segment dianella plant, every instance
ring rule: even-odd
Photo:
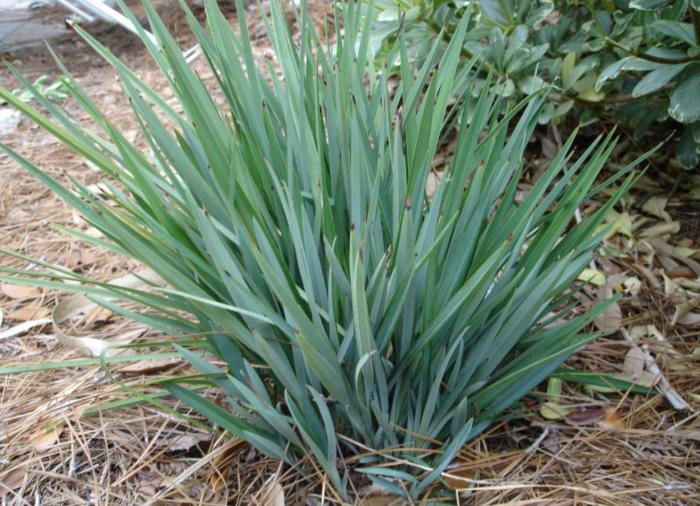
[[[259,67],[242,14],[236,32],[212,0],[206,1],[206,28],[182,5],[214,78],[209,86],[192,70],[150,3],[144,4],[154,38],[143,31],[140,35],[176,99],[166,101],[88,34],[77,29],[98,54],[115,68],[145,144],[137,147],[116,128],[67,71],[63,80],[72,99],[95,121],[83,126],[16,73],[42,106],[41,112],[3,88],[0,96],[103,171],[108,190],[98,193],[76,180],[61,184],[6,145],[5,152],[64,199],[104,235],[100,238],[73,233],[145,264],[164,282],[142,290],[92,281],[63,268],[42,263],[45,271],[7,271],[3,277],[48,286],[67,280],[66,289],[85,292],[97,301],[178,339],[175,346],[197,374],[167,379],[165,389],[218,427],[249,442],[265,454],[292,463],[311,456],[342,495],[354,470],[390,489],[418,497],[438,481],[457,452],[595,335],[584,330],[602,306],[586,312],[575,305],[570,290],[604,235],[598,225],[634,178],[628,167],[601,182],[597,178],[615,144],[609,135],[573,154],[573,136],[525,194],[517,188],[525,169],[523,156],[545,99],[537,94],[505,110],[501,97],[485,85],[474,98],[458,67],[469,20],[459,22],[444,52],[436,42],[420,65],[412,61],[402,33],[390,50],[399,62],[401,81],[392,85],[393,66],[375,68],[370,48],[371,24],[353,2],[338,8],[335,42],[320,40],[303,5],[291,29],[281,3],[274,0],[264,18],[276,58]],[[593,214],[577,222],[573,216],[582,203],[603,189],[614,195]],[[432,162],[449,134],[456,139],[455,153],[437,174]],[[351,469],[342,464],[347,457],[362,454],[361,466]],[[138,312],[119,306],[114,299],[138,303],[146,308]],[[215,388],[225,401],[202,394],[202,383]]]

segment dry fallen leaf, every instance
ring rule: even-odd
[[[616,409],[612,406],[608,406],[603,409],[605,416],[601,419],[597,423],[599,427],[608,430],[621,430],[625,428],[624,423],[621,417]]]
[[[221,453],[214,458],[211,462],[212,469],[209,476],[209,481],[210,485],[214,491],[219,491],[226,487],[226,477],[234,461],[234,457],[240,452],[242,447],[244,447],[244,442],[241,440],[236,438],[224,443],[229,446]]]
[[[409,504],[409,503],[402,499],[398,498],[394,496],[380,495],[371,495],[361,499],[357,502],[357,506],[405,506]]]
[[[628,212],[618,213],[612,209],[606,218],[606,223],[610,225],[610,228],[607,235],[607,239],[619,233],[628,237],[632,237],[633,232],[632,220]]]
[[[697,313],[693,313],[692,310],[700,303],[700,299],[696,299],[694,300],[689,300],[679,304],[676,304],[674,314],[671,321],[671,325],[681,324],[686,325],[694,325],[700,323],[700,320],[697,319],[699,315]]]
[[[699,250],[691,248],[679,246],[674,246],[672,249],[673,255],[676,257],[682,257],[687,258],[692,257],[697,254]]]
[[[635,264],[634,267],[647,281],[652,287],[657,289],[661,288],[661,284],[656,276],[650,269],[643,265],[639,264]]]
[[[642,207],[642,210],[652,215],[670,222],[672,219],[669,213],[665,209],[668,201],[668,197],[656,196],[650,198],[646,201]]]
[[[449,488],[456,491],[469,489],[473,485],[472,481],[476,479],[476,471],[472,468],[456,468],[454,469],[448,469],[444,479]]]
[[[700,313],[690,312],[692,313],[687,313],[678,319],[677,323],[684,325],[691,326],[696,326],[700,325]]]
[[[645,374],[654,375],[654,383],[658,383],[658,388],[664,395],[671,405],[676,409],[680,411],[691,409],[687,403],[675,390],[667,379],[662,373],[655,360],[647,350],[637,346],[637,339],[630,334],[624,327],[621,331],[621,333],[627,342],[631,343],[632,348],[638,348],[642,353],[635,350],[636,355],[644,357]],[[635,364],[634,368],[639,368]],[[625,379],[624,374],[621,378]]]
[[[8,297],[14,299],[31,299],[40,297],[42,293],[40,289],[36,287],[3,283],[0,286],[0,292],[1,292]]]
[[[654,386],[658,381],[658,375],[646,370],[646,354],[639,346],[633,345],[627,353],[622,368],[623,374],[620,376],[625,380],[648,387]]]
[[[268,486],[268,490],[263,494],[263,500],[262,504],[265,506],[285,506],[286,503],[283,489],[278,482],[274,482],[274,483]]]
[[[628,277],[622,284],[624,291],[630,295],[634,296],[638,295],[640,291],[642,286],[642,281],[635,277]]]
[[[187,451],[196,446],[202,443],[209,443],[212,439],[212,433],[206,433],[187,432],[189,433],[184,433],[164,439],[158,441],[157,446],[160,448],[166,448],[171,452]]]
[[[47,430],[41,430],[30,436],[29,440],[29,444],[37,453],[42,453],[53,447],[58,440],[64,428],[62,423],[60,423],[55,426]]]
[[[602,419],[605,415],[604,409],[598,408],[594,408],[592,409],[588,409],[569,414],[566,418],[566,421],[572,424],[577,425],[589,425],[597,422]]]
[[[22,307],[7,314],[7,318],[11,320],[23,322],[46,318],[51,312],[48,308],[29,305]]]
[[[117,368],[118,371],[124,374],[150,374],[166,370],[181,362],[181,360],[177,358],[173,358],[171,359],[153,359],[134,362]]]
[[[63,263],[66,267],[72,270],[82,269],[95,263],[99,257],[91,250],[73,249],[67,255]]]
[[[10,493],[15,490],[21,488],[24,482],[27,472],[27,467],[28,461],[26,459],[17,466],[0,473],[0,499],[4,498],[6,494]]]
[[[642,237],[652,237],[659,236],[667,234],[674,234],[679,232],[681,227],[679,221],[673,221],[669,222],[661,223],[650,227],[644,228],[640,235]]]
[[[601,332],[614,332],[620,329],[622,324],[622,312],[618,303],[614,302],[608,306],[604,312],[594,319],[594,324]],[[600,303],[610,299],[613,295],[613,291],[612,287],[606,285],[598,288],[598,298],[597,303]]]
[[[549,401],[540,406],[539,410],[542,417],[549,420],[557,420],[563,418],[569,414],[571,410],[568,408],[557,403],[561,397],[562,383],[560,379],[556,378],[550,378],[548,381],[546,393],[548,400]]]
[[[614,407],[609,406],[604,408],[596,408],[588,409],[571,414],[566,417],[566,421],[575,425],[591,425],[595,424],[599,427],[606,430],[619,430],[625,428],[622,419]]]
[[[78,319],[87,320],[90,325],[100,318],[107,318],[111,312],[102,308],[82,294],[76,294],[63,300],[54,308],[52,316],[54,331],[59,341],[66,347],[77,350],[89,356],[98,357],[105,351],[109,356],[118,353],[122,350],[111,346],[126,344],[143,333],[145,328],[138,329],[123,333],[116,339],[110,342],[92,337],[73,336],[65,333],[61,328],[61,324]],[[143,270],[136,274],[127,275],[112,281],[111,284],[119,286],[146,289],[150,288],[149,283],[163,282],[152,270]]]
[[[592,284],[596,286],[603,286],[606,282],[606,277],[604,273],[596,269],[586,268],[578,275],[578,280]]]
[[[100,306],[95,307],[86,314],[84,318],[84,324],[86,328],[92,327],[106,323],[115,315],[110,309]]]
[[[561,419],[565,417],[570,414],[570,409],[554,402],[548,402],[540,406],[539,410],[542,417],[548,420],[556,420]]]

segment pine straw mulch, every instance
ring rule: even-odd
[[[596,325],[616,331],[576,354],[568,363],[582,370],[634,374],[649,381],[658,380],[639,361],[645,350],[689,409],[675,409],[664,394],[605,393],[565,382],[560,396],[548,396],[543,389],[523,401],[528,416],[499,424],[463,449],[456,464],[449,469],[448,486],[456,490],[450,502],[461,504],[700,504],[700,418],[700,361],[699,330],[695,306],[700,292],[698,264],[700,201],[698,176],[669,181],[664,172],[652,169],[612,218],[616,229],[606,244],[608,255],[591,266],[608,285],[588,287],[590,298],[620,290],[624,297]],[[129,399],[131,389],[159,376],[180,373],[186,366],[177,360],[153,363],[50,369],[0,377],[0,495],[3,504],[217,504],[337,504],[341,503],[309,462],[301,474],[267,458],[236,440],[212,434],[175,416],[172,410],[187,411],[167,399],[110,409],[102,403]],[[52,223],[89,230],[88,226],[54,196],[4,155],[0,155],[0,228],[3,246],[107,281],[138,269],[132,262],[71,239],[52,227]],[[82,356],[58,343],[47,320],[51,309],[66,294],[2,285],[0,303],[4,316],[0,336],[28,322],[44,321],[28,330],[0,338],[1,365],[63,362]],[[72,38],[58,47],[68,66],[111,120],[136,140],[137,131],[112,73]],[[90,185],[99,182],[98,174],[51,137],[24,120],[15,131],[2,140],[61,181],[70,176]],[[134,38],[116,28],[100,29],[100,39],[154,87],[169,93]],[[85,320],[81,329],[106,340],[129,334],[141,343],[168,338],[143,332],[134,335],[130,324],[102,311]],[[10,57],[31,79],[42,74],[58,76],[45,51],[34,50]],[[170,13],[167,21],[185,49],[193,42],[180,17]],[[533,146],[533,167],[553,149],[547,135]],[[262,59],[267,49],[259,22],[252,31],[262,35],[256,51]],[[393,500],[374,496],[364,504],[389,504]],[[14,83],[5,69],[0,71],[3,84]],[[368,493],[366,485],[357,481],[359,496]],[[201,57],[193,65],[207,76]],[[548,402],[559,410],[554,413],[541,409]],[[68,103],[69,111],[78,114],[78,108]],[[14,261],[0,257],[3,266]]]

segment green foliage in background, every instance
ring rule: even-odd
[[[34,88],[43,96],[55,102],[60,102],[67,99],[68,95],[65,91],[65,83],[60,79],[48,84],[49,76],[43,75],[36,79],[33,83]],[[24,102],[29,102],[33,99],[33,95],[28,89],[16,88],[11,92]],[[0,99],[0,105],[4,105],[8,102],[1,98]]]
[[[655,122],[670,120],[677,122],[676,157],[685,168],[694,168],[700,161],[700,0],[536,0],[375,0],[374,19],[371,49],[380,58],[386,58],[401,23],[411,58],[423,62],[437,37],[445,50],[457,25],[468,14],[471,20],[461,55],[466,63],[474,56],[479,62],[476,79],[470,81],[472,92],[478,94],[489,72],[495,78],[492,87],[500,95],[518,100],[523,96],[553,84],[557,88],[540,114],[540,123],[558,122],[568,115],[578,116],[578,122],[585,123],[602,115],[631,126],[637,139],[646,136]]]
[[[263,68],[255,58],[244,19],[238,37],[213,0],[206,1],[207,29],[183,6],[215,79],[215,91],[192,70],[150,4],[144,4],[157,44],[140,35],[171,88],[174,102],[166,101],[88,34],[81,35],[116,71],[140,128],[142,144],[130,142],[66,72],[65,80],[70,97],[95,121],[92,127],[81,125],[24,79],[44,113],[0,87],[0,96],[103,171],[110,191],[98,193],[75,180],[63,185],[5,145],[5,152],[65,200],[104,235],[98,239],[74,230],[76,237],[110,249],[151,267],[167,285],[144,291],[92,281],[59,266],[43,271],[8,270],[1,278],[84,292],[101,304],[181,340],[176,347],[199,374],[166,380],[167,390],[221,428],[244,439],[264,453],[293,463],[310,454],[343,494],[350,474],[338,459],[374,449],[385,455],[364,458],[359,469],[386,488],[401,493],[394,479],[403,478],[415,498],[437,480],[458,451],[595,335],[582,331],[603,307],[584,312],[569,292],[604,235],[600,223],[634,178],[626,167],[610,180],[593,185],[614,145],[611,136],[594,141],[579,156],[572,156],[573,136],[521,200],[515,194],[524,166],[523,155],[546,100],[538,95],[510,109],[487,81],[472,101],[453,93],[476,60],[461,61],[470,19],[456,23],[449,44],[435,43],[419,64],[409,56],[411,39],[401,37],[386,56],[397,63],[402,78],[396,89],[390,81],[393,65],[369,74],[371,32],[354,4],[343,7],[343,34],[332,47],[319,40],[305,12],[300,13],[294,38],[280,4],[274,0],[266,22],[277,59]],[[433,190],[427,189],[443,133],[454,123],[454,110],[459,116],[456,150]],[[613,185],[618,188],[607,203],[575,225],[574,214],[583,201]],[[202,395],[202,385],[214,386],[224,398],[219,404]],[[116,299],[146,306],[139,313],[111,302]],[[403,458],[401,467],[382,466]]]

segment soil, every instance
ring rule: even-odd
[[[50,369],[0,376],[0,496],[5,504],[218,504],[294,504],[340,504],[311,462],[302,463],[303,473],[266,458],[234,438],[212,434],[173,415],[172,409],[185,410],[169,401],[133,404],[106,410],[103,402],[128,400],[133,389],[160,375],[181,373],[186,365],[176,361],[105,372],[99,365]],[[639,279],[639,291],[622,299],[618,324],[625,329],[654,325],[664,339],[645,334],[636,341],[652,353],[671,386],[691,405],[689,410],[676,410],[663,394],[605,393],[566,383],[559,402],[580,413],[605,412],[596,421],[585,423],[543,417],[539,409],[548,399],[541,390],[525,400],[521,416],[499,424],[463,449],[446,482],[454,491],[454,504],[534,504],[667,505],[700,504],[700,416],[700,354],[698,326],[674,323],[674,313],[683,302],[681,279],[698,282],[694,270],[676,277],[639,241],[618,234],[607,243],[622,254],[612,260],[600,259],[596,266],[609,276],[622,275]],[[58,225],[90,230],[69,208],[5,154],[0,154],[0,246],[40,259],[69,267],[94,278],[109,280],[139,269],[132,261],[73,239],[54,227]],[[56,52],[102,111],[129,137],[139,135],[113,72],[75,34],[63,33],[52,42]],[[645,178],[626,204],[629,213],[646,219],[645,228],[664,221],[642,210],[642,203],[655,195],[671,195],[668,204],[671,219],[680,223],[680,230],[661,237],[671,245],[699,249],[698,200],[688,195],[698,181],[691,176],[675,191],[662,177]],[[87,185],[101,181],[96,171],[56,140],[23,118],[17,129],[0,140],[61,181],[73,178]],[[47,364],[81,358],[79,353],[59,344],[49,324],[43,324],[9,338],[0,338],[0,365]],[[163,96],[171,96],[163,79],[136,38],[122,29],[100,24],[87,29]],[[0,333],[44,317],[65,294],[47,291],[10,296],[6,290],[0,296],[4,317]],[[618,331],[578,352],[567,364],[587,371],[620,372],[632,344]],[[46,75],[51,83],[61,75],[48,51],[40,45],[1,55],[30,80]],[[103,338],[118,337],[131,330],[130,324],[108,314],[96,317],[81,330]],[[181,14],[165,2],[158,7],[184,50],[194,43]],[[257,52],[261,58],[268,49],[260,23],[253,18],[253,33],[260,33]],[[11,89],[19,84],[7,68],[0,68],[0,84]],[[36,268],[31,262],[1,255],[0,265]],[[89,119],[70,101],[64,105],[79,123]],[[145,343],[168,338],[144,331],[135,342]],[[192,64],[209,83],[211,78],[201,57]],[[547,156],[533,147],[532,167]],[[363,504],[385,504],[376,496]],[[322,2],[316,2],[319,13],[328,7]],[[228,17],[235,18],[234,9],[226,7]]]

